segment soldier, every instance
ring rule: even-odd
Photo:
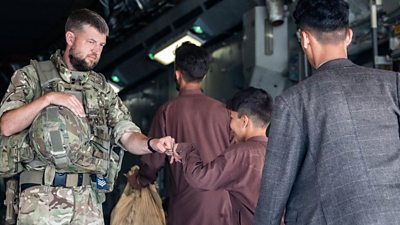
[[[96,13],[86,9],[80,9],[71,13],[67,20],[65,27],[66,49],[62,52],[58,50],[51,57],[50,61],[40,62],[32,61],[30,65],[16,71],[1,104],[0,111],[0,132],[5,137],[29,130],[28,142],[34,158],[25,162],[23,171],[20,175],[20,196],[18,224],[104,224],[102,212],[102,203],[104,199],[104,192],[111,191],[114,179],[119,169],[119,163],[122,157],[111,149],[114,143],[133,154],[143,155],[153,152],[165,153],[173,147],[174,139],[168,136],[160,138],[148,139],[132,121],[127,109],[102,75],[92,70],[99,60],[109,32],[106,22]]]

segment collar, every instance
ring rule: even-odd
[[[253,141],[262,142],[266,142],[268,141],[268,137],[266,136],[252,136],[254,137],[250,137],[250,138],[246,140],[249,141]]]
[[[180,90],[179,92],[179,96],[195,95],[201,94],[202,96],[203,94],[203,93],[201,89],[198,89],[194,90]]]
[[[72,81],[79,80],[81,85],[87,82],[89,78],[90,71],[80,72],[82,71],[75,71],[69,70],[63,60],[62,55],[60,50],[58,50],[52,55],[51,55],[50,59],[58,70],[61,77],[64,81],[68,83],[72,83]]]
[[[321,71],[326,70],[337,69],[339,67],[348,67],[356,65],[348,59],[344,58],[340,58],[342,59],[335,59],[327,62],[321,65],[316,71]]]

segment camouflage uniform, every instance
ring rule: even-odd
[[[40,185],[26,188],[20,195],[18,222],[19,225],[29,224],[104,224],[102,210],[102,203],[104,200],[104,194],[97,191],[90,185],[69,188],[61,187],[54,187],[47,185]],[[16,71],[12,77],[11,82],[1,104],[0,111],[0,117],[7,111],[18,108],[33,101],[41,90],[37,74],[31,64],[24,68]],[[131,120],[130,114],[120,99],[107,83],[105,92],[110,103],[105,110],[106,116],[107,126],[112,129],[111,138],[116,144],[120,145],[119,140],[123,133],[130,132],[140,132],[140,130]],[[51,60],[58,70],[61,78],[68,83],[71,79],[71,74],[62,60],[62,56],[59,51],[52,55]],[[101,82],[101,80],[96,80],[101,76],[91,70],[82,82]],[[76,171],[60,171],[63,172],[78,172]],[[32,168],[36,170],[45,168]]]
[[[103,224],[102,204],[97,199],[96,192],[89,186],[84,186],[73,188],[52,187],[46,186],[34,186],[23,191],[20,196],[20,206],[18,218],[18,224],[41,225],[47,224],[52,225],[68,224],[75,225],[96,225]]]

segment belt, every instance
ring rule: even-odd
[[[91,184],[91,174],[85,173],[63,173],[55,172],[54,178],[50,186],[55,187],[77,187]],[[45,185],[44,180],[44,171],[23,171],[20,176],[20,190],[21,192],[29,187],[41,185]]]

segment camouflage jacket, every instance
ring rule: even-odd
[[[85,109],[88,111],[92,108],[99,108],[99,106],[90,106],[93,104],[101,104],[101,111],[93,115],[93,122],[89,125],[99,124],[111,131],[109,137],[111,142],[119,145],[123,147],[119,141],[123,133],[128,132],[140,132],[140,129],[131,121],[131,117],[129,112],[121,100],[106,81],[104,76],[93,71],[89,71],[81,80],[81,85],[85,88],[88,101],[84,105]],[[6,112],[20,107],[31,102],[42,95],[42,90],[37,72],[32,64],[24,67],[16,71],[12,77],[10,84],[2,100],[0,108],[0,117]],[[58,51],[50,57],[59,73],[60,81],[67,85],[71,83],[71,71],[68,70],[62,59],[62,55]],[[90,118],[90,112],[86,112]]]

